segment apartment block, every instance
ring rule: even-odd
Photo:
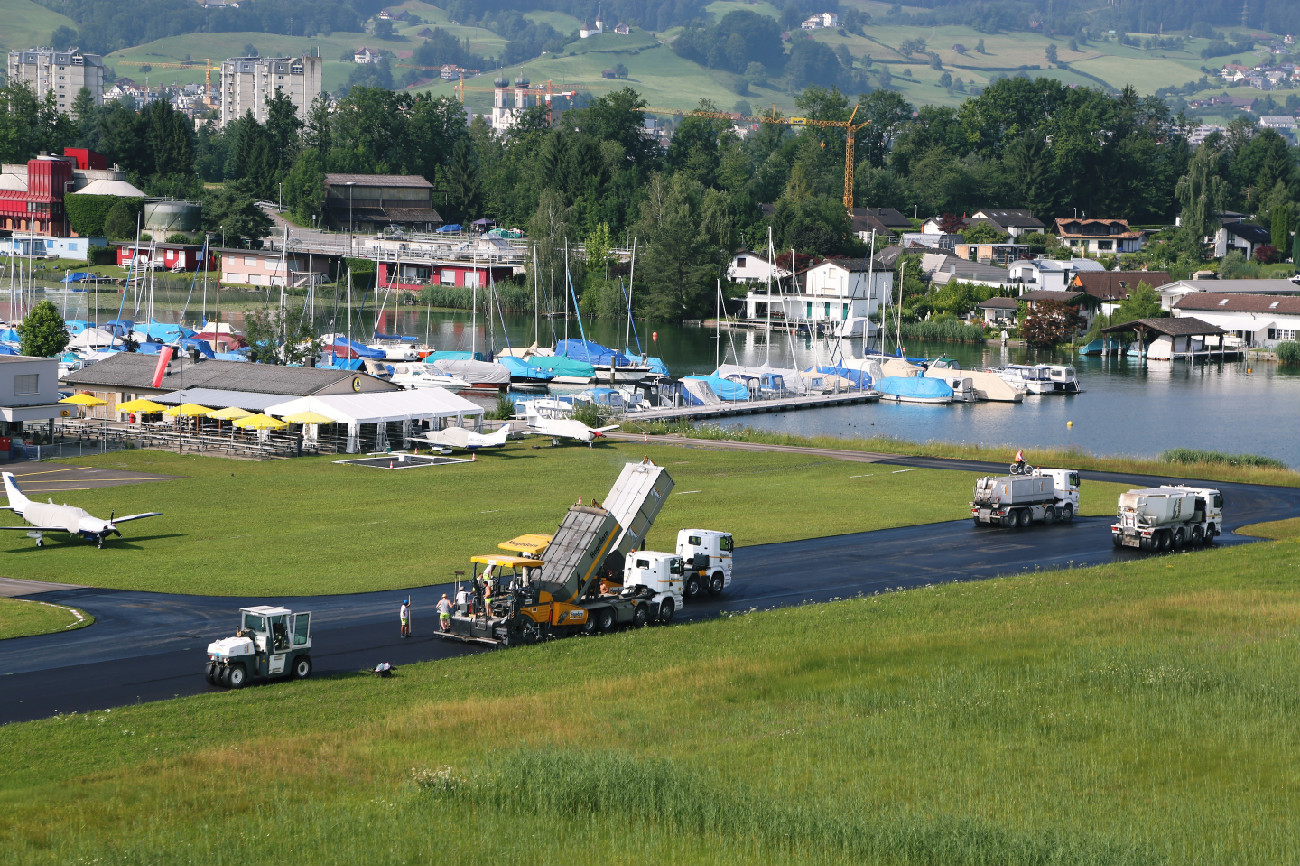
[[[104,69],[101,56],[84,53],[79,50],[57,51],[47,49],[12,50],[8,53],[7,72],[9,81],[23,81],[29,84],[39,99],[44,99],[47,93],[54,92],[59,112],[69,114],[81,88],[87,88],[96,105],[103,105],[104,83]]]
[[[267,120],[267,102],[279,89],[292,101],[300,118],[305,119],[313,101],[322,91],[322,59],[318,56],[305,55],[292,58],[243,57],[224,60],[221,65],[221,100],[220,123],[223,127],[250,111],[260,123]]]

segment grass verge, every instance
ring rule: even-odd
[[[268,838],[286,861],[391,864],[432,860],[516,863],[1082,863],[1289,862],[1300,845],[1300,730],[1295,725],[1300,543],[1284,541],[1153,558],[1128,564],[955,584],[664,629],[648,629],[403,667],[388,681],[358,673],[7,726],[0,745],[0,844],[13,864],[63,863],[90,856],[103,864],[247,862],[264,854]]]
[[[1229,455],[1218,452],[1198,452],[1199,458],[1189,458],[1187,452],[1166,452],[1177,455],[1177,459],[1119,456],[1097,456],[1077,448],[1060,449],[1036,448],[1027,454],[1034,465],[1057,466],[1122,473],[1165,476],[1171,478],[1202,479],[1292,487],[1300,487],[1300,472],[1288,468],[1269,465],[1270,459],[1249,455]],[[1010,444],[999,445],[961,444],[937,441],[917,442],[891,437],[859,438],[855,439],[825,436],[812,437],[744,428],[727,428],[706,424],[629,423],[622,426],[624,432],[679,436],[686,438],[741,441],[792,446],[867,451],[913,456],[1009,463],[1018,446]]]
[[[494,551],[498,543],[525,532],[553,532],[576,497],[603,499],[624,464],[647,456],[666,467],[677,484],[648,539],[650,549],[673,549],[677,530],[691,525],[730,530],[742,546],[965,518],[976,472],[928,470],[901,471],[818,456],[683,449],[667,445],[631,443],[535,448],[528,441],[480,454],[474,463],[394,471],[333,464],[327,457],[259,463],[137,450],[79,459],[80,464],[184,476],[180,479],[58,495],[97,514],[161,511],[163,516],[123,526],[124,538],[110,540],[104,550],[51,534],[42,550],[22,538],[5,539],[4,576],[28,579],[75,582],[105,587],[212,595],[309,595],[405,588],[444,582],[474,554]],[[1119,487],[1088,485],[1081,513],[1111,513]],[[43,495],[35,478],[26,484],[33,496]]]
[[[90,625],[95,619],[83,611],[33,600],[0,598],[0,639],[53,633]]]

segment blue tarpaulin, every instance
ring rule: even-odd
[[[453,233],[462,231],[462,226],[459,224],[449,224],[440,227],[435,231],[438,233]]]
[[[693,376],[681,377],[685,380],[696,380],[705,382],[717,397],[726,402],[746,401],[750,399],[749,389],[745,385],[714,375],[707,376]]]
[[[634,366],[634,362],[622,353],[594,342],[580,339],[558,340],[554,351],[555,355],[586,362],[598,366],[618,366],[623,367]]]
[[[855,369],[836,366],[819,366],[814,369],[818,373],[838,376],[852,382],[854,386],[863,389],[870,389],[872,382],[870,375],[864,370]],[[806,372],[813,372],[814,368],[810,368]]]

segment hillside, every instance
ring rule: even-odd
[[[9,51],[49,45],[51,34],[60,27],[75,27],[75,22],[66,16],[49,10],[30,0],[0,0],[0,50]]]

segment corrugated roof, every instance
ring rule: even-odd
[[[357,374],[347,371],[322,368],[291,367],[212,360],[196,362],[183,358],[170,364],[171,371],[164,379],[162,388],[170,391],[201,387],[230,391],[297,396],[304,396],[317,393]],[[66,376],[63,381],[75,386],[120,388],[125,390],[152,391],[153,374],[158,360],[158,355],[121,352]],[[384,386],[381,390],[395,390],[399,387],[376,379]]]
[[[285,394],[265,394],[196,387],[184,389],[152,398],[159,403],[169,405],[177,405],[192,403],[215,409],[220,409],[234,406],[253,412],[261,412],[270,406],[285,401]]]
[[[326,173],[325,178],[326,186],[344,186],[351,182],[357,186],[374,187],[423,188],[432,188],[432,184],[422,176],[414,175],[392,175],[337,173]]]

